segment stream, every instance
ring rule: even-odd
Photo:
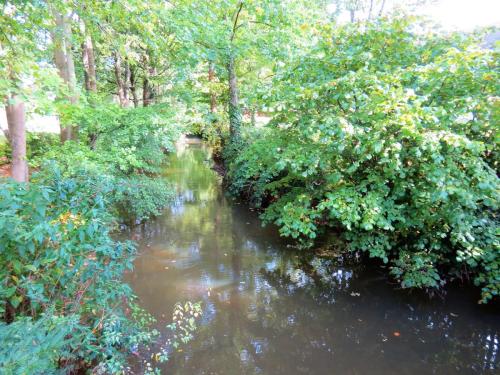
[[[126,277],[139,299],[139,304],[156,318],[160,328],[171,322],[173,305],[179,301],[201,301],[203,313],[193,340],[170,355],[170,359],[161,368],[163,374],[287,374],[494,374],[499,368],[500,315],[497,307],[477,305],[478,293],[472,288],[449,287],[446,296],[430,298],[422,293],[400,290],[385,277],[386,271],[377,267],[353,267],[296,250],[272,226],[262,227],[257,213],[244,204],[227,197],[221,187],[221,179],[211,168],[210,150],[197,141],[179,146],[177,154],[171,154],[166,176],[177,188],[177,197],[161,217],[135,228],[129,236],[139,243],[139,252],[133,272]]]

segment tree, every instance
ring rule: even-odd
[[[369,20],[384,16],[388,10],[401,9],[412,10],[432,0],[395,0],[389,3],[385,0],[335,0],[330,5],[335,5],[334,14],[339,17],[343,13],[348,13],[350,22]]]
[[[13,179],[20,182],[28,182],[28,167],[26,157],[26,145],[25,112],[25,105],[19,96],[12,96],[8,101],[6,108],[7,119],[9,132],[9,136],[8,138],[12,148],[12,166],[11,171]]]
[[[28,182],[28,167],[26,157],[26,115],[25,104],[26,82],[37,68],[33,61],[37,47],[32,32],[35,25],[32,20],[40,14],[32,14],[32,19],[25,10],[26,5],[20,4],[5,3],[0,9],[0,52],[2,56],[0,60],[0,92],[4,93],[2,99],[6,110],[8,126],[6,137],[12,147],[12,177],[18,182]]]
[[[52,36],[54,52],[54,61],[60,76],[67,86],[67,93],[65,99],[71,105],[75,105],[78,101],[76,81],[75,69],[72,46],[73,46],[71,25],[73,12],[67,6],[66,0],[58,4],[50,4],[52,14],[55,22],[55,26],[52,30]],[[78,127],[74,124],[64,124],[61,119],[61,142],[65,142],[68,140],[76,140],[78,137]]]
[[[209,67],[209,83],[215,75],[226,84],[227,94],[223,96],[229,119],[230,142],[239,141],[242,116],[242,104],[247,107],[255,107],[249,103],[269,81],[266,77],[270,77],[272,72],[282,62],[286,60],[286,55],[295,49],[295,40],[300,39],[307,27],[301,28],[301,24],[307,24],[313,21],[321,22],[326,12],[321,12],[322,2],[320,7],[311,7],[311,2],[298,2],[284,4],[278,0],[258,1],[199,1],[185,0],[173,2],[170,20],[175,24],[177,38],[184,44],[190,47],[191,56],[205,69],[208,61]],[[213,103],[213,92],[209,89],[210,103]]]
[[[84,21],[82,19],[81,24],[81,32],[83,36],[84,40],[82,43],[82,61],[84,69],[85,89],[89,92],[97,92],[97,85],[96,72],[94,51],[92,38],[91,34],[87,32]]]

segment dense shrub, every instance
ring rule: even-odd
[[[171,201],[173,189],[163,177],[157,177],[164,163],[166,152],[173,150],[181,129],[171,121],[171,113],[162,107],[125,109],[112,105],[102,105],[83,109],[74,117],[79,120],[82,140],[78,142],[69,141],[53,147],[38,158],[32,161],[33,166],[41,167],[41,175],[48,173],[44,180],[50,181],[51,168],[43,168],[45,162],[56,163],[64,177],[77,177],[83,174],[98,179],[105,176],[113,190],[109,193],[111,206],[116,214],[128,222],[141,221],[156,215]]]
[[[446,274],[457,276],[472,273],[483,292],[483,303],[500,293],[500,256],[497,236],[498,179],[494,169],[497,165],[497,151],[494,139],[500,92],[498,84],[498,57],[496,52],[482,50],[472,42],[457,36],[444,37],[422,33],[418,26],[405,18],[327,30],[315,50],[292,67],[287,74],[278,78],[276,99],[280,109],[268,131],[245,148],[230,164],[229,175],[233,192],[245,195],[264,208],[263,220],[278,224],[282,235],[301,239],[307,245],[311,245],[317,236],[331,227],[340,227],[352,250],[365,252],[391,265],[391,273],[400,280],[403,287],[437,288],[444,284]]]
[[[115,206],[118,211],[120,217],[122,217],[137,221],[141,221],[160,214],[162,209],[172,200],[174,196],[172,186],[163,179],[153,178],[145,176],[136,176],[127,178],[116,178],[115,183],[116,189],[112,199]]]
[[[2,341],[4,353],[0,357],[1,367],[19,374],[19,368],[23,368],[28,372],[53,372],[66,362],[70,365],[77,365],[80,360],[87,363],[119,361],[127,347],[122,341],[109,342],[111,334],[104,328],[118,320],[122,322],[120,329],[113,334],[126,337],[128,342],[146,342],[152,335],[131,320],[124,317],[130,290],[121,280],[124,271],[131,268],[135,249],[132,243],[115,241],[110,237],[111,217],[106,207],[108,203],[106,195],[110,188],[108,181],[88,181],[64,178],[55,170],[49,184],[34,183],[28,186],[11,182],[4,183],[0,192],[0,311],[4,321],[11,324],[0,326],[1,335],[9,338]],[[36,345],[23,345],[29,337]],[[88,193],[89,184],[94,187],[92,194]],[[26,363],[22,360],[31,357]]]
[[[97,373],[123,373],[130,351],[136,352],[144,343],[149,345],[157,341],[160,334],[152,328],[154,320],[134,303],[130,288],[122,280],[123,273],[131,268],[135,250],[134,243],[116,241],[111,235],[118,221],[140,221],[159,214],[173,196],[172,188],[159,173],[164,163],[165,151],[172,150],[180,130],[170,120],[170,115],[162,108],[124,110],[108,103],[88,108],[80,108],[71,114],[72,120],[77,119],[81,129],[79,142],[68,141],[63,144],[48,142],[45,135],[30,135],[31,163],[39,171],[32,176],[29,185],[2,180],[0,194],[0,331],[0,367],[6,374],[73,372],[91,368]]]
[[[86,106],[73,114],[72,121],[79,123],[80,143],[70,142],[59,147],[52,147],[43,155],[33,161],[33,165],[38,165],[44,160],[60,160],[69,168],[74,164],[79,165],[78,160],[88,160],[93,164],[98,164],[107,168],[112,174],[122,174],[145,173],[152,174],[160,172],[164,159],[165,153],[175,149],[175,143],[182,132],[182,127],[175,122],[172,110],[162,105],[140,108],[122,108],[114,104],[102,103],[95,106]]]

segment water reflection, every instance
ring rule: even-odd
[[[140,242],[141,251],[129,280],[144,307],[158,318],[160,326],[165,324],[175,302],[186,299],[203,302],[204,315],[195,339],[181,352],[176,353],[165,366],[165,374],[406,374],[494,373],[498,368],[500,322],[497,310],[475,307],[474,298],[465,291],[451,291],[446,301],[423,298],[419,295],[396,291],[377,273],[340,266],[335,262],[289,250],[272,228],[262,228],[256,215],[242,204],[230,203],[221,190],[219,179],[211,169],[209,152],[200,145],[192,145],[173,156],[166,175],[177,184],[178,197],[162,218],[135,229],[131,236]]]

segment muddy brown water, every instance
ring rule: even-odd
[[[425,295],[398,290],[385,279],[381,269],[353,268],[291,249],[273,227],[262,227],[257,214],[244,205],[229,199],[221,188],[220,179],[210,167],[210,151],[200,143],[182,146],[172,157],[165,176],[177,187],[177,197],[161,217],[137,228],[129,235],[139,242],[139,255],[128,281],[139,298],[140,305],[157,318],[160,329],[170,322],[173,306],[178,301],[202,301],[203,315],[193,341],[170,354],[170,360],[160,366],[163,374],[406,374],[499,374],[500,317],[498,307],[485,307],[476,305],[477,291],[466,288],[450,289],[445,298],[429,298]],[[144,370],[139,363],[133,371],[139,373]]]

